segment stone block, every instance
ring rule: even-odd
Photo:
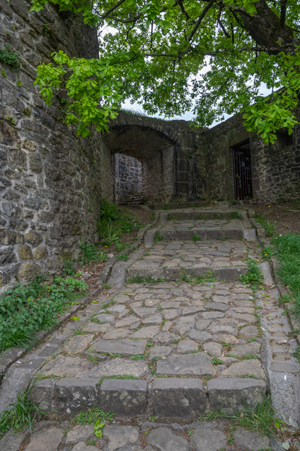
[[[190,447],[188,441],[174,433],[172,429],[165,427],[160,427],[152,430],[147,436],[147,445],[153,445],[155,450],[164,451],[189,451]]]
[[[194,451],[218,451],[226,449],[227,438],[225,434],[221,431],[215,428],[208,424],[206,428],[206,426],[201,427],[197,427],[193,434],[191,438],[191,443]]]
[[[133,416],[142,414],[146,408],[147,400],[147,382],[143,380],[123,380],[105,379],[101,385],[99,393],[100,403],[102,410],[106,411],[110,411],[119,416]]]
[[[33,258],[33,255],[31,249],[29,245],[21,245],[20,247],[19,245],[18,252],[19,256],[21,259],[28,260]]]
[[[280,362],[273,361],[271,365],[271,370],[276,372],[289,373],[297,373],[299,370],[299,365],[294,362],[290,361]]]
[[[67,445],[69,444],[76,443],[80,441],[85,441],[89,439],[90,438],[94,438],[94,429],[93,425],[77,425],[71,431],[67,433],[66,443]]]
[[[147,343],[147,340],[132,340],[128,339],[120,340],[105,340],[100,338],[96,340],[92,347],[91,345],[90,351],[94,351],[102,353],[117,353],[126,356],[144,354]]]
[[[34,255],[35,259],[40,260],[47,257],[48,255],[48,251],[46,247],[39,247],[34,251]]]
[[[218,268],[214,269],[214,274],[217,280],[235,281],[241,279],[239,278],[247,272],[247,267],[241,268],[234,268],[230,267],[228,268]]]
[[[21,281],[31,281],[35,278],[36,274],[40,273],[41,269],[39,265],[34,262],[29,262],[31,263],[24,263],[20,264],[18,272],[18,275]]]
[[[48,376],[53,375],[60,377],[68,377],[73,378],[80,375],[87,373],[93,366],[92,362],[88,360],[83,358],[73,357],[66,357],[62,355],[58,355],[55,359],[51,360],[44,366],[41,373]]]
[[[266,449],[269,449],[269,439],[267,436],[263,436],[254,432],[251,432],[243,428],[238,428],[234,435],[234,444],[239,447],[247,451],[258,451]]]
[[[13,263],[16,259],[16,255],[15,257],[14,251],[12,246],[7,246],[9,247],[0,247],[0,265],[4,265],[6,264]]]
[[[251,359],[247,360],[243,360],[239,362],[233,364],[228,368],[221,372],[222,377],[241,377],[250,375],[254,375],[256,377],[261,377],[261,378],[265,377],[265,375],[261,362],[257,359]]]
[[[26,446],[26,451],[34,451],[38,450],[49,451],[56,451],[60,444],[63,438],[63,434],[62,429],[53,427],[46,429],[42,429],[39,431],[34,433],[31,437],[29,445]]]
[[[181,378],[158,378],[153,381],[152,389],[151,392],[155,410],[155,412],[160,418],[165,417],[169,418],[174,417],[182,417],[192,420],[205,411],[207,399],[206,393],[203,389],[203,384],[201,379]]]
[[[258,403],[263,401],[266,391],[266,384],[264,380],[251,379],[229,378],[210,379],[207,384],[210,406],[211,410],[214,411],[221,409],[226,413],[232,413],[244,410],[246,405],[252,408]]]
[[[39,154],[34,153],[29,155],[29,160],[30,170],[35,173],[39,175],[42,171],[43,167],[41,158]]]
[[[4,437],[0,440],[0,451],[19,451],[21,446],[22,442],[24,442],[28,434],[25,432],[18,433],[16,434],[11,428],[10,431],[6,433]]]
[[[55,395],[57,400],[57,405],[60,411],[67,411],[67,413],[72,413],[80,411],[84,407],[88,407],[99,406],[99,402],[97,390],[97,384],[99,380],[98,378],[83,377],[81,378],[66,378],[58,380],[56,384],[56,391]]]
[[[26,241],[30,244],[34,246],[38,246],[41,242],[42,241],[42,237],[41,234],[39,234],[33,231],[29,231],[25,236],[26,237]]]
[[[0,244],[5,245],[23,244],[24,242],[24,237],[23,235],[16,232],[15,231],[2,228],[0,228]]]
[[[148,367],[146,363],[140,361],[136,361],[128,360],[120,358],[113,358],[107,362],[99,365],[99,367],[93,369],[91,373],[93,377],[97,377],[99,378],[103,377],[116,376],[127,376],[125,375],[133,376],[139,378],[145,376],[149,371]]]
[[[137,442],[139,438],[139,430],[137,427],[129,426],[113,425],[109,425],[104,428],[103,434],[103,438],[108,441],[108,450],[111,451],[122,449]]]
[[[200,376],[209,375],[213,375],[213,367],[211,362],[211,358],[206,354],[200,351],[199,353],[187,355],[175,355],[170,357],[163,360],[158,361],[157,366],[157,374],[170,375],[195,375]]]
[[[57,407],[56,407],[54,398],[55,394],[55,389],[56,379],[42,379],[37,382],[33,387],[30,392],[30,397],[37,406],[43,411],[49,411],[53,412],[57,411]]]

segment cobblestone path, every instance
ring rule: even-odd
[[[208,423],[198,422],[199,416],[222,409],[223,413],[236,414],[263,401],[267,391],[272,393],[274,405],[279,415],[292,425],[296,425],[299,415],[299,392],[298,365],[292,354],[297,343],[287,335],[290,329],[286,318],[277,304],[278,293],[268,273],[256,292],[240,282],[240,276],[247,272],[247,258],[259,259],[255,234],[244,211],[241,219],[232,218],[229,210],[195,210],[162,212],[159,225],[155,230],[150,229],[145,237],[145,245],[127,263],[126,271],[131,281],[118,289],[119,280],[107,293],[94,301],[73,321],[68,323],[45,344],[25,358],[20,367],[34,364],[41,379],[34,386],[31,392],[33,399],[42,410],[60,414],[65,420],[39,423],[29,440],[25,434],[14,439],[9,432],[0,443],[0,451],[19,450],[22,442],[27,444],[25,451],[70,451],[122,450],[127,451],[202,451],[283,449],[274,439],[239,428],[229,435],[229,420]],[[115,414],[115,423],[105,426],[103,437],[98,440],[94,435],[93,426],[72,426],[67,417],[89,407],[100,407]],[[167,280],[152,284],[151,278]]]

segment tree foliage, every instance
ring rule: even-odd
[[[63,87],[71,100],[66,118],[67,124],[76,124],[79,134],[86,137],[89,125],[96,124],[98,130],[105,130],[109,118],[115,117],[122,102],[126,99],[143,104],[144,110],[150,114],[159,113],[169,118],[193,109],[196,122],[201,126],[209,126],[216,120],[221,120],[223,115],[242,112],[246,129],[257,133],[267,142],[276,140],[276,130],[286,127],[291,134],[297,120],[296,113],[300,83],[299,72],[300,60],[299,43],[300,32],[299,17],[300,5],[294,0],[122,0],[114,3],[110,0],[76,0],[52,0],[63,10],[69,10],[82,15],[86,24],[99,27],[99,59],[70,58],[61,51],[53,55],[53,64],[43,64],[38,68],[37,79],[42,95],[49,105],[56,92]],[[48,0],[34,0],[32,10],[38,11],[47,4]],[[267,97],[263,97],[259,91],[263,83],[273,92]]]

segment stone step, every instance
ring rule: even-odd
[[[170,220],[175,218],[179,220],[211,220],[234,219],[238,219],[247,218],[246,211],[223,209],[225,210],[215,209],[217,210],[201,209],[196,209],[187,211],[177,210],[168,211],[167,213],[161,213],[161,215],[167,214],[167,219]]]
[[[195,238],[196,235],[200,240],[218,240],[218,241],[230,239],[233,240],[240,240],[244,238],[243,230],[239,227],[226,228],[210,227],[194,227],[190,230],[186,229],[172,229],[164,228],[159,231],[159,235],[166,241],[174,241],[179,240],[183,241],[196,239]]]
[[[217,280],[230,282],[239,280],[241,276],[247,272],[248,268],[247,266],[241,267],[230,267],[211,269],[207,267],[202,267],[186,266],[185,268],[175,267],[164,268],[160,267],[145,267],[141,264],[139,265],[134,265],[127,269],[127,280],[137,276],[145,277],[150,277],[154,279],[158,279],[162,278],[169,281],[177,281],[183,277],[183,275],[193,278],[212,276]]]
[[[186,421],[197,419],[202,414],[216,411],[222,408],[224,414],[230,414],[242,412],[246,406],[252,408],[258,403],[262,402],[266,393],[266,383],[263,379],[241,378],[225,378],[208,380],[206,387],[202,379],[194,377],[184,378],[171,377],[155,378],[153,382],[137,379],[103,379],[88,377],[74,377],[76,378],[46,379],[38,381],[31,390],[30,397],[42,411],[56,412],[60,414],[74,414],[86,408],[99,407],[106,412],[112,411],[117,417],[135,417],[147,413],[147,409],[153,409],[159,419],[173,419],[180,418]]]

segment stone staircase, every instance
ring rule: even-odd
[[[249,239],[255,240],[255,235],[243,211],[241,219],[236,219],[230,211],[208,209],[160,212],[158,226],[149,230],[145,237],[145,250],[137,261],[127,269],[129,283],[113,294],[101,308],[96,303],[90,306],[91,319],[63,346],[61,353],[46,363],[39,372],[44,378],[36,383],[30,394],[42,410],[69,414],[80,411],[84,407],[100,407],[105,411],[111,411],[119,417],[134,417],[142,415],[156,415],[161,419],[179,419],[186,421],[197,419],[200,414],[221,409],[226,413],[236,413],[263,400],[267,387],[267,379],[261,360],[261,331],[257,324],[256,307],[252,290],[238,280],[247,268],[246,261],[249,255],[256,256]],[[165,280],[155,283],[144,283],[150,279]]]
[[[140,192],[139,193],[133,194],[121,200],[119,204],[122,205],[130,206],[134,206],[138,205],[143,204],[145,200],[144,197],[144,193]]]

